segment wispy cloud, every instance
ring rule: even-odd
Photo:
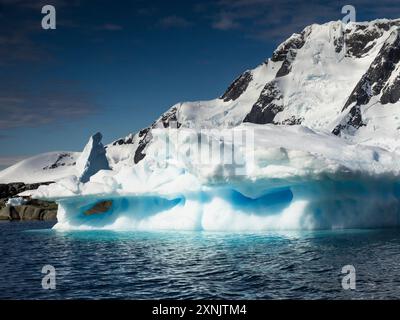
[[[50,4],[58,8],[75,6],[79,6],[81,4],[81,0],[54,0],[50,1],[46,0],[0,0],[0,5],[5,7],[5,6],[21,8],[26,9],[37,9],[42,7],[45,5]]]
[[[98,27],[97,26],[97,30],[112,31],[120,31],[124,29],[123,26],[116,24],[111,23],[107,23],[105,24]]]
[[[212,27],[219,30],[230,30],[239,28],[240,25],[239,24],[236,20],[235,22],[235,17],[230,14],[223,12],[216,18],[216,20],[212,23]]]
[[[346,1],[328,0],[321,1],[271,0],[219,0],[214,3],[210,3],[207,10],[204,9],[204,4],[200,12],[204,13],[210,22],[211,27],[219,30],[226,31],[239,28],[246,37],[262,40],[282,40],[294,32],[299,32],[306,26],[313,23],[321,23],[334,20],[340,20],[343,16],[341,12],[342,5],[350,4]],[[369,0],[354,0],[349,3],[355,6],[358,15],[371,19],[378,18],[395,18],[400,16],[400,3],[397,4],[390,0],[385,0],[373,2]]]
[[[164,17],[159,21],[159,25],[165,28],[184,28],[189,27],[193,25],[193,23],[189,21],[185,18],[179,16],[173,15]]]
[[[53,84],[52,89],[47,90],[43,89],[37,92],[34,88],[23,87],[16,85],[7,85],[2,83],[0,89],[0,114],[2,115],[0,119],[0,130],[23,127],[36,127],[52,123],[70,121],[78,119],[94,114],[96,107],[90,100],[89,95],[79,91],[78,87],[71,85],[61,85]]]

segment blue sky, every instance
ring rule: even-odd
[[[0,0],[0,169],[22,158],[47,151],[62,150],[81,150],[91,134],[101,130],[106,143],[147,126],[172,105],[179,101],[209,99],[220,96],[233,79],[245,70],[254,67],[269,57],[276,46],[294,32],[300,32],[306,25],[342,19],[341,9],[346,3],[356,6],[358,21],[380,18],[400,18],[400,4],[396,1],[295,1],[291,0],[275,1],[266,0],[166,1],[46,0]],[[41,8],[45,3],[54,5],[57,12],[57,30],[41,30]]]

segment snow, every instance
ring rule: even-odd
[[[0,183],[11,183],[15,182],[34,183],[56,181],[69,176],[78,176],[87,181],[89,176],[95,173],[99,170],[105,169],[109,169],[108,160],[105,155],[105,150],[100,141],[102,135],[95,135],[90,138],[88,143],[82,152],[77,152],[61,151],[45,153],[32,157],[26,159],[0,172]],[[126,149],[125,154],[132,151],[132,144],[131,147],[121,146],[110,148],[108,156],[113,160],[118,163],[124,155],[124,153],[120,151]],[[116,155],[118,150],[119,158]]]
[[[13,198],[9,198],[6,204],[6,206],[20,206],[25,204],[26,202],[26,200],[24,198],[20,197],[17,197]]]
[[[74,163],[79,156],[81,152],[66,152],[63,151],[59,152],[51,152],[38,155],[24,160],[0,172],[0,183],[9,183],[16,182],[33,183],[55,181],[66,176],[77,174]]]
[[[246,91],[236,100],[226,102],[220,99],[216,99],[208,101],[186,102],[177,104],[170,109],[177,107],[177,121],[187,127],[200,127],[204,128],[227,127],[231,127],[239,125],[250,111],[253,105],[257,100],[266,83],[272,80],[283,62],[273,62],[270,60],[250,71],[253,78],[249,84]]]
[[[223,130],[159,129],[153,130],[153,141],[148,148],[146,157],[135,166],[122,168],[119,172],[102,170],[90,178],[90,182],[84,183],[75,178],[64,179],[53,185],[40,187],[34,194],[35,198],[56,200],[60,205],[57,230],[86,229],[134,230],[162,230],[253,231],[284,229],[306,229],[393,226],[398,224],[400,193],[400,165],[395,154],[379,148],[353,144],[335,136],[316,131],[300,126],[245,125]],[[88,216],[83,213],[101,201],[113,201],[112,208],[106,213]],[[229,156],[221,156],[220,150],[227,150]]]

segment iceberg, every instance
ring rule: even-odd
[[[109,169],[109,165],[107,160],[105,148],[101,142],[102,138],[102,134],[98,132],[95,135],[91,136],[81,155],[79,157],[76,162],[76,169],[79,173],[79,178],[81,182],[85,182],[89,181],[89,178],[100,170],[105,170]]]
[[[146,158],[134,165],[126,165],[114,170],[100,170],[90,176],[86,182],[75,176],[68,177],[48,186],[42,186],[32,195],[36,198],[56,201],[59,205],[57,230],[182,230],[227,231],[308,230],[319,229],[387,227],[398,226],[400,221],[400,166],[397,153],[376,147],[352,143],[329,133],[314,131],[301,125],[289,126],[261,125],[246,123],[233,128],[216,130],[161,128],[152,130],[152,142],[146,147]]]

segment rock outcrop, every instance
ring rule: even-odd
[[[12,198],[25,191],[37,189],[40,185],[48,185],[50,182],[31,184],[26,184],[18,182],[16,183],[4,184],[0,184],[0,220],[56,220],[57,214],[57,204],[53,202],[41,201],[27,198],[22,205],[13,206],[11,205],[7,205],[8,199]]]
[[[5,206],[0,209],[0,220],[44,220],[48,221],[51,220],[56,220],[57,216],[57,209],[58,207],[56,203],[52,202],[43,201],[37,200],[32,199],[27,201],[24,205],[16,206]]]

